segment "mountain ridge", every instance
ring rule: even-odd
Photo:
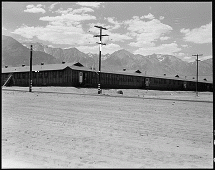
[[[89,68],[98,68],[98,54],[88,53],[87,54],[80,51],[76,47],[65,49],[55,48],[39,43],[24,42],[20,43],[11,37],[3,36],[2,48],[3,50],[3,58],[2,65],[8,65],[15,66],[24,64],[29,65],[28,63],[30,54],[29,49],[31,44],[33,47],[33,64],[39,64],[43,62],[47,64],[64,62],[68,63],[75,62],[80,62],[85,66]],[[149,55],[144,56],[140,54],[134,54],[124,49],[122,49],[109,54],[102,55],[102,61],[101,65],[103,70],[116,71],[122,71],[123,69],[130,70],[139,70],[147,75],[176,75],[176,74],[184,76],[189,75],[193,75],[195,78],[196,72],[196,66],[195,62],[189,63],[178,58],[172,55],[155,54]],[[206,75],[211,75],[212,71],[212,59],[208,59],[203,61],[199,61],[199,75],[203,74]],[[11,57],[11,55],[16,57]],[[12,61],[6,61],[11,60]]]

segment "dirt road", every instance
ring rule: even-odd
[[[110,97],[106,95],[99,96],[51,93],[32,93],[20,91],[3,91],[2,98],[2,149],[3,167],[52,168],[175,168],[212,168],[213,159],[212,155],[213,141],[212,117],[213,115],[213,104],[209,102],[197,102],[166,100],[156,100],[140,98],[130,98]]]

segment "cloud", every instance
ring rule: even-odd
[[[94,10],[90,8],[84,7],[81,8],[73,10],[72,14],[73,13],[75,14],[80,13],[93,12],[94,12]]]
[[[122,49],[118,44],[115,44],[111,43],[109,44],[108,44],[104,46],[102,46],[102,54],[106,54],[108,53],[110,54],[114,52],[115,51]],[[99,50],[99,45],[94,45],[96,46],[81,46],[77,47],[77,49],[85,53],[89,53],[89,52],[94,54],[98,54]]]
[[[185,55],[182,57],[178,57],[181,58],[183,61],[192,62],[196,61],[196,57],[192,56]],[[199,56],[199,60],[202,61],[212,58],[212,55],[207,55],[209,56]]]
[[[20,35],[26,38],[31,39],[34,37],[36,37],[40,40],[46,41],[50,42],[54,44],[66,44],[78,46],[81,45],[85,45],[93,42],[94,44],[95,42],[95,38],[94,40],[92,34],[85,33],[83,30],[81,25],[80,24],[75,26],[73,25],[65,26],[67,25],[48,25],[45,27],[31,27],[24,25],[13,32],[12,33]]]
[[[180,58],[184,61],[191,62],[196,61],[192,58],[194,57],[188,56],[184,56],[186,57]]]
[[[56,11],[55,10],[56,13],[67,14],[72,12],[73,10],[73,8],[69,8],[66,10],[64,10],[61,8],[59,9]]]
[[[160,37],[161,42],[162,41],[170,39],[170,37],[164,36],[162,37]]]
[[[113,20],[116,18],[112,17],[107,17],[109,18],[105,18],[108,22],[114,25],[115,26],[110,27],[112,30],[120,28],[121,24],[122,23],[118,23],[120,22]]]
[[[164,19],[164,16],[160,16],[159,19],[162,20]]]
[[[146,19],[144,18],[149,19],[154,19],[154,14],[153,16],[150,12],[148,15],[143,15],[145,16],[140,17],[140,19]]]
[[[199,28],[195,28],[191,30],[189,29],[188,29],[183,28],[179,31],[184,34],[184,38],[182,38],[186,41],[187,41],[199,44],[210,43],[212,43],[212,22],[211,22],[208,24],[204,25]]]
[[[75,4],[83,6],[95,7],[93,8],[99,8],[99,7],[102,2],[78,2]]]
[[[209,56],[200,56],[199,58],[201,61],[206,60],[212,58],[212,55],[207,55]]]
[[[185,48],[189,46],[186,44],[182,45],[181,46]]]
[[[171,43],[169,44],[163,44],[159,46],[149,46],[146,48],[139,48],[138,50],[134,51],[134,54],[149,55],[156,53],[157,54],[167,54],[172,55],[177,52],[181,51],[181,47],[180,49],[176,43]]]
[[[130,40],[133,38],[129,36],[124,34],[114,33],[109,33],[111,40],[111,41],[115,42],[119,41],[117,42],[124,42],[126,40]]]
[[[52,22],[53,21],[61,22],[70,21],[70,22],[77,21],[94,20],[96,19],[96,17],[91,15],[85,14],[80,14],[82,15],[76,14],[68,13],[70,14],[62,14],[61,16],[57,16],[51,17],[49,16],[41,17],[39,20]]]
[[[46,12],[42,7],[44,6],[40,4],[36,5],[38,6],[31,5],[27,5],[26,8],[28,9],[24,10],[24,12],[35,13],[45,13]]]
[[[129,44],[132,46],[141,47],[141,44],[151,44],[159,39],[169,33],[173,30],[171,26],[161,23],[161,21],[157,19],[153,19],[149,21],[145,21],[141,20],[138,16],[134,16],[131,20],[127,20],[123,22],[127,27],[128,32],[127,35],[132,36],[130,37],[136,38],[136,42],[132,43]]]
[[[61,2],[56,2],[52,4],[51,4],[49,8],[50,11],[53,10],[53,9],[55,6],[56,5],[60,3]]]

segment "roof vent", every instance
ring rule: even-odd
[[[44,65],[43,61],[41,64],[42,65]]]
[[[63,62],[62,60],[62,64],[65,64],[64,60]]]
[[[178,78],[179,78],[179,75],[174,76]]]
[[[123,71],[126,71],[125,67],[124,69],[123,67]]]
[[[166,76],[166,74],[163,75]]]
[[[81,63],[77,62],[78,63],[72,64],[75,66],[84,67]]]
[[[137,73],[141,73],[141,71],[139,70],[134,71]]]
[[[205,77],[203,80],[207,81],[207,79]]]
[[[22,64],[22,67],[26,66],[24,65],[26,64]]]
[[[7,64],[6,66],[5,64],[5,68],[8,68]]]

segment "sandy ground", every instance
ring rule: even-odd
[[[213,93],[209,92],[200,92],[198,98],[194,92],[184,92],[141,90],[123,89],[123,95],[115,93],[118,90],[103,90],[102,96],[97,94],[97,89],[79,89],[72,87],[33,87],[33,93],[28,92],[28,87],[3,87],[2,93],[2,168],[213,168],[213,127],[212,123],[213,115]]]

